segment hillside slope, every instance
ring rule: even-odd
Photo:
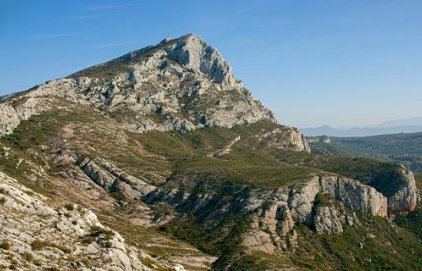
[[[328,270],[348,269],[361,270],[379,270],[385,268],[397,270],[420,270],[422,265],[418,256],[422,251],[422,245],[417,235],[391,221],[396,215],[405,215],[415,210],[419,201],[419,192],[412,172],[400,165],[363,158],[358,159],[311,154],[307,142],[298,129],[278,124],[270,111],[252,97],[234,77],[228,64],[216,50],[194,35],[188,35],[136,51],[106,63],[89,68],[63,79],[54,80],[8,98],[0,103],[0,172],[18,180],[23,194],[28,188],[44,196],[43,200],[53,210],[62,206],[80,206],[96,212],[100,229],[112,229],[115,236],[123,236],[127,247],[146,254],[132,260],[155,270]],[[2,265],[25,270],[27,262],[16,260],[18,251],[12,246],[13,258],[2,259]],[[92,257],[90,270],[108,267],[100,260]],[[77,234],[68,237],[72,247],[79,246]],[[44,264],[63,266],[61,262],[44,260]],[[0,184],[6,186],[10,177],[3,177]],[[1,207],[3,212],[9,212],[7,204]],[[88,226],[82,235],[90,232]]]
[[[407,134],[405,133],[399,134],[372,136],[374,137],[354,138],[332,138],[333,143],[339,144],[361,153],[367,154],[369,156],[395,161],[405,164],[415,171],[422,171],[422,132],[418,133],[411,133]]]
[[[363,156],[386,160],[405,164],[407,166],[414,171],[422,171],[422,133],[403,133],[399,134],[382,135],[367,137],[330,137],[330,145],[323,142],[310,142],[312,148],[315,153],[324,153],[330,155]]]

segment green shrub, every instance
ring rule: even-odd
[[[29,252],[25,251],[27,252],[24,252],[23,256],[25,260],[29,261],[33,261],[34,259],[33,255]]]
[[[44,241],[38,239],[34,240],[31,244],[31,248],[34,250],[41,250],[45,248],[47,245],[48,247],[48,243]]]
[[[316,196],[314,200],[314,205],[317,206],[326,206],[330,204],[332,200],[332,198],[330,194],[329,193],[325,193],[319,192]]]
[[[70,203],[67,204],[66,203],[64,207],[69,211],[73,211],[74,209],[74,204]]]
[[[70,253],[71,251],[70,249],[63,245],[59,244],[49,244],[49,246],[54,247],[64,252],[65,253]]]
[[[26,194],[30,196],[33,196],[34,194],[34,192],[30,190],[25,191]]]
[[[99,236],[103,236],[104,238],[104,239],[108,240],[112,238],[114,236],[114,232],[112,230],[108,230],[102,227],[96,226],[92,226],[90,230],[90,235],[95,237]]]
[[[150,268],[154,268],[155,262],[155,261],[148,257],[145,257],[140,259],[142,263],[146,266]]]
[[[2,241],[4,242],[0,243],[0,249],[7,250],[9,250],[11,247],[11,243],[6,241]]]
[[[82,237],[82,242],[85,244],[89,244],[97,240],[97,242],[101,245],[105,247],[111,247],[112,243],[110,242],[114,235],[114,233],[112,230],[108,230],[104,228],[97,226],[93,226],[90,228],[90,232],[89,234]]]
[[[89,266],[91,261],[87,258],[81,258],[79,261],[86,266]]]

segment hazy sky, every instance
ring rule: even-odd
[[[168,34],[175,37],[188,33],[195,33],[220,51],[232,65],[236,75],[255,96],[276,113],[280,122],[301,127],[314,126],[325,124],[336,126],[360,126],[388,120],[422,116],[422,0],[379,0],[323,0],[282,0],[266,1],[262,0],[186,1],[103,1],[73,1],[0,0],[0,95],[29,88],[36,84],[67,75],[80,69],[121,55],[131,50],[157,43]]]

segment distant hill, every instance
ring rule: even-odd
[[[422,132],[422,117],[418,118],[385,122],[379,125],[363,127],[349,128],[334,128],[326,125],[318,127],[308,128],[304,128],[300,129],[302,133],[308,136],[317,136],[324,135],[342,137],[355,137],[370,136],[390,134]]]
[[[376,125],[376,127],[394,127],[413,126],[422,126],[422,116],[418,117],[412,118],[398,120],[386,121],[379,125]]]
[[[405,164],[413,170],[416,171],[422,171],[422,132],[416,133],[405,133],[386,135],[382,135],[366,137],[331,137],[331,143],[314,142],[310,142],[311,148],[314,153],[318,153],[337,156],[361,156],[372,157],[399,162]]]

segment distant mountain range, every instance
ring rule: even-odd
[[[323,135],[344,137],[359,136],[368,136],[388,134],[407,133],[413,133],[422,131],[422,116],[420,117],[412,118],[400,120],[387,121],[377,125],[367,126],[362,127],[344,128],[336,128],[326,125],[318,127],[306,128],[299,129],[307,136],[318,136]]]

